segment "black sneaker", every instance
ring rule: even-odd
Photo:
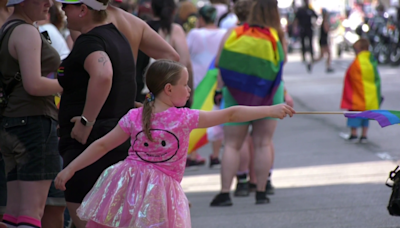
[[[243,183],[238,182],[235,190],[234,195],[236,197],[244,197],[249,196],[250,191],[249,190],[249,184],[247,181]]]
[[[363,143],[363,144],[368,142],[367,137],[363,136],[361,138],[360,136],[359,143]]]
[[[209,165],[210,169],[215,168],[220,168],[221,163],[218,157],[214,158],[213,159],[212,155],[210,155],[210,161]]]
[[[310,74],[312,70],[312,64],[311,63],[307,63],[307,70]]]
[[[326,71],[328,73],[333,73],[334,71],[335,70],[331,68],[327,68]]]
[[[256,191],[256,204],[266,204],[270,202],[269,198],[267,197],[265,192],[260,192]]]
[[[231,199],[229,195],[229,193],[219,193],[219,194],[215,196],[215,197],[210,204],[211,207],[224,206],[231,206],[233,205]]]
[[[266,193],[268,195],[272,195],[276,192],[274,191],[275,189],[272,184],[270,180],[268,180],[266,186],[265,194]]]
[[[249,182],[249,192],[256,192],[257,185],[254,183]]]
[[[205,164],[196,160],[194,160],[187,158],[186,165],[185,169],[188,170],[198,170],[198,167],[203,165]]]

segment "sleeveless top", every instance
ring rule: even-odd
[[[3,114],[6,117],[16,117],[35,116],[42,115],[50,117],[57,120],[57,109],[55,105],[54,96],[33,96],[27,93],[24,88],[22,83],[18,83],[10,94],[8,104]],[[9,29],[6,33],[0,48],[0,70],[4,78],[2,78],[3,82],[9,83],[16,73],[16,72],[20,72],[20,67],[17,59],[12,57],[9,52],[8,45],[10,37],[14,29]],[[60,59],[59,55],[46,38],[41,34],[40,34],[42,42],[41,45],[41,75],[45,77],[53,77],[60,63]],[[7,26],[7,23],[2,26]]]

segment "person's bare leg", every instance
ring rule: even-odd
[[[72,221],[76,228],[85,228],[87,223],[86,221],[82,221],[77,215],[77,210],[80,206],[80,204],[79,203],[75,203],[67,202],[67,207],[70,213],[70,214]]]
[[[43,180],[39,181],[19,181],[20,202],[18,217],[25,216],[35,220],[40,223],[43,216],[46,201],[51,182],[51,180]],[[19,225],[18,228],[22,228],[26,227],[27,228],[33,226],[25,225]]]
[[[268,119],[266,120],[259,120],[254,122],[253,126],[253,132],[252,136],[254,145],[254,151],[255,155],[254,162],[254,167],[257,179],[257,192],[265,192],[265,189],[271,167],[271,161],[273,160],[273,156],[271,148],[272,140],[275,129],[276,129],[277,121]]]
[[[250,154],[249,163],[249,182],[253,184],[255,184],[257,183],[257,179],[254,168],[254,148],[252,138],[251,136],[248,137],[249,151],[249,156]]]
[[[46,205],[45,207],[43,216],[41,221],[42,223],[42,228],[63,228],[64,226],[64,215],[65,207],[63,206],[56,206]]]
[[[314,59],[313,63],[316,63],[322,60],[324,56],[324,50],[323,52],[324,48],[322,46],[320,49],[320,54],[318,58],[316,59]]]
[[[211,158],[218,158],[220,153],[220,150],[222,146],[223,141],[221,140],[216,140],[218,141],[213,141],[212,143],[212,147],[213,151],[211,156],[213,157]]]
[[[193,151],[188,155],[190,156],[188,156],[190,160],[196,160],[198,155],[197,151]]]
[[[351,136],[357,136],[358,135],[357,132],[357,128],[351,128]]]
[[[225,141],[224,152],[222,157],[221,172],[221,193],[229,193],[232,183],[234,177],[239,168],[240,157],[239,156],[239,151],[242,146],[244,140],[246,136],[248,128],[248,125],[238,125],[234,126],[224,126],[224,131]]]
[[[327,61],[326,63],[327,69],[331,69],[331,63],[332,59],[330,47],[328,46],[326,47]]]
[[[240,150],[240,157],[239,168],[238,173],[248,173],[249,169],[250,157],[250,146],[247,137],[246,137]]]
[[[367,137],[368,129],[368,127],[362,127],[362,137]]]

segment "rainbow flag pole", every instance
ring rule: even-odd
[[[218,70],[215,66],[215,58],[210,65],[209,69],[205,77],[200,83],[195,90],[194,95],[193,103],[191,108],[206,111],[212,111],[214,104],[214,99],[213,101],[215,91],[217,84]],[[196,129],[191,132],[189,142],[188,154],[200,148],[208,143],[207,134],[207,129]]]

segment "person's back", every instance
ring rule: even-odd
[[[111,5],[109,5],[107,9],[108,19],[108,21],[114,24],[126,37],[130,44],[135,58],[137,57],[137,52],[138,52],[142,36],[142,30],[139,29],[135,30],[131,29],[134,28],[142,27],[142,20],[135,20],[134,15],[130,14],[123,10]]]
[[[296,14],[296,18],[301,29],[301,30],[305,31],[309,31],[312,30],[313,26],[312,21],[312,17],[317,18],[317,16],[314,10],[310,9],[309,6],[305,6],[300,8],[299,8]]]
[[[188,44],[192,63],[193,68],[194,86],[194,90],[205,76],[208,69],[212,60],[216,57],[220,43],[222,39],[226,32],[226,29],[211,29],[201,28],[199,29],[194,29],[190,31],[187,37]]]
[[[353,111],[362,111],[375,109],[379,109],[382,100],[381,95],[381,80],[377,66],[377,62],[372,53],[368,51],[369,43],[367,39],[361,39],[354,44],[354,48],[356,52],[356,57],[348,69],[345,76],[343,93],[341,105],[341,108]]]

